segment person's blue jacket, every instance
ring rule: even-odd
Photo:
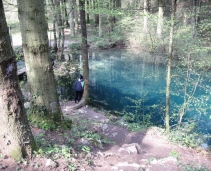
[[[83,91],[84,80],[82,79],[78,79],[75,83],[74,90],[77,91]]]

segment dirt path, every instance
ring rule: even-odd
[[[94,150],[96,155],[93,159],[94,165],[93,170],[100,171],[118,170],[127,171],[139,170],[158,171],[173,171],[189,169],[200,168],[201,166],[205,167],[211,171],[211,159],[210,155],[190,149],[176,145],[168,141],[167,137],[164,135],[162,135],[162,130],[158,128],[154,127],[149,129],[149,130],[136,133],[130,132],[122,126],[115,125],[110,123],[108,117],[102,113],[95,112],[93,109],[85,107],[76,111],[70,108],[75,104],[72,102],[66,102],[62,107],[63,112],[68,116],[72,117],[76,115],[80,115],[88,120],[90,120],[93,126],[89,129],[93,129],[99,133],[104,135],[116,143],[108,146],[103,149]]]

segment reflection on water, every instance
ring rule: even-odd
[[[142,53],[138,55],[125,51],[114,50],[108,51],[93,52],[89,54],[90,75],[89,79],[90,83],[90,96],[93,103],[102,105],[109,110],[113,110],[125,113],[129,112],[133,112],[136,122],[143,121],[143,116],[150,115],[153,123],[157,125],[164,125],[165,105],[166,101],[165,97],[166,83],[166,66],[164,65],[165,61],[160,57]],[[211,83],[209,78],[211,78],[210,73],[206,73],[191,71],[188,81],[186,101],[188,102],[185,109],[185,117],[182,121],[186,122],[188,117],[189,121],[197,123],[197,129],[207,134],[211,132],[210,107],[211,102],[210,95],[210,87]],[[184,88],[187,74],[185,69],[174,67],[172,72],[171,97],[171,124],[174,124],[178,122],[179,118],[178,114],[181,110],[184,99]]]
[[[149,106],[154,107],[158,105],[160,106],[160,108],[154,109],[153,113],[156,112],[156,115],[152,115],[152,119],[159,124],[163,123],[163,110],[161,106],[165,105],[165,68],[162,63],[161,59],[155,58],[147,59],[147,57],[142,57],[135,55],[122,51],[110,51],[105,52],[101,52],[95,53],[94,58],[90,55],[89,59],[90,69],[90,94],[91,98],[97,101],[106,103],[108,109],[113,110],[117,110],[121,112],[125,112],[133,110],[129,106],[134,105],[134,100],[141,100],[138,113],[137,120],[141,114],[152,113],[152,109],[149,108]],[[151,61],[153,63],[148,63]]]

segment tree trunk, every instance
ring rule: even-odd
[[[74,10],[75,24],[75,32],[78,33],[79,27],[79,12],[78,5],[79,7],[79,2],[78,1],[80,0],[75,0],[76,6],[76,8]]]
[[[70,31],[70,35],[73,37],[75,37],[75,30],[74,15],[74,10],[76,3],[75,5],[75,0],[68,0],[68,4],[69,14],[69,19]]]
[[[158,18],[157,29],[157,33],[158,37],[161,37],[162,33],[163,25],[163,15],[164,13],[163,0],[158,0],[159,11],[158,12]]]
[[[53,0],[50,0],[50,3],[52,8],[51,8],[53,15],[54,19],[53,17],[53,34],[54,38],[53,49],[56,54],[58,50],[57,42],[56,27],[56,8],[54,3]]]
[[[56,54],[58,50],[57,42],[56,29],[56,20],[54,20],[53,23],[53,32],[54,40],[53,49]]]
[[[87,39],[86,19],[85,8],[85,4],[83,0],[79,0],[79,5],[80,11],[79,9],[80,15],[81,30],[82,36],[82,51],[83,69],[83,73],[85,85],[84,83],[84,90],[82,99],[79,103],[75,108],[78,108],[87,104],[89,96],[89,92],[88,88],[89,84],[89,71],[88,56]]]
[[[66,19],[65,20],[65,15],[64,11],[65,13],[64,4],[64,0],[62,0],[60,1],[61,5],[60,3],[61,9],[61,15],[62,23],[61,21],[62,26],[60,27],[61,35],[61,41],[60,50],[58,55],[58,59],[61,61],[63,58],[64,47],[65,39],[64,27],[64,23]]]
[[[169,46],[169,50],[168,59],[167,70],[166,87],[166,106],[165,123],[166,131],[169,132],[170,130],[170,122],[169,124],[170,119],[169,115],[170,111],[170,92],[171,76],[171,68],[173,48],[173,44],[174,28],[174,22],[176,7],[176,1],[178,0],[172,0],[172,4],[171,21],[170,35]]]
[[[33,151],[36,150],[36,145],[32,134],[30,128],[26,115],[23,103],[23,99],[19,85],[19,82],[17,74],[16,57],[14,52],[12,48],[10,39],[3,7],[3,2],[0,0],[0,60],[0,113],[1,117],[0,122],[0,141],[1,147],[0,145],[0,150],[3,154],[8,155],[12,157],[17,160],[19,160],[23,157],[29,156],[30,158]]]
[[[97,27],[99,23],[99,14],[94,14],[94,26]],[[93,7],[94,9],[98,9],[98,0],[93,0]]]
[[[60,0],[53,0],[53,1],[55,8],[54,15],[55,13],[56,21],[56,25],[57,39],[57,43],[58,49],[59,51],[61,50],[61,46],[62,30],[63,25],[62,21],[62,17],[61,10]],[[59,59],[59,57],[61,56],[57,55],[57,59]]]
[[[64,16],[65,20],[65,24],[62,25],[66,25],[64,26],[69,27],[68,18],[67,5],[67,0],[64,0],[63,4],[64,2],[64,8],[63,6],[64,10],[64,12],[65,18]]]
[[[89,0],[87,0],[85,1],[86,11],[86,23],[90,23],[90,19],[88,10],[90,5]]]
[[[147,32],[148,28],[147,30],[147,26],[148,24],[147,25],[148,21],[148,7],[149,9],[148,4],[148,0],[144,0],[144,21],[143,28],[144,32]]]
[[[109,33],[113,31],[114,29],[114,27],[116,20],[115,16],[111,15],[108,15],[107,20],[108,18],[109,28]],[[115,10],[116,6],[115,5],[115,0],[110,0],[109,9],[111,11]]]
[[[18,0],[18,8],[22,37],[22,44],[24,53],[26,69],[28,81],[31,87],[31,97],[32,97],[31,101],[33,102],[32,106],[35,108],[35,112],[39,113],[39,115],[33,115],[39,117],[42,112],[42,122],[44,118],[47,121],[52,121],[61,122],[61,111],[58,97],[56,88],[56,84],[51,60],[50,55],[48,40],[47,29],[47,24],[45,19],[43,1],[31,0],[24,1],[22,0]]]
[[[99,37],[102,37],[102,16],[103,15],[99,14]]]

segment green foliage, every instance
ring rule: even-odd
[[[73,122],[72,124],[72,120],[66,117],[64,117],[64,120],[63,120],[61,125],[62,129],[66,130],[71,129]]]
[[[17,147],[16,148],[17,149],[13,149],[12,152],[11,150],[9,155],[13,158],[13,159],[17,161],[21,160],[22,156],[23,158],[23,152],[22,154],[21,148]]]
[[[25,84],[26,86],[27,81],[25,79],[21,81],[20,80],[19,84],[21,88],[24,88]]]
[[[53,114],[48,112],[45,106],[39,106],[35,105],[33,100],[32,99],[30,109],[28,109],[28,117],[29,121],[37,127],[46,130],[56,130],[61,124],[61,123],[57,121],[60,121],[61,119],[60,113],[53,113]],[[39,96],[35,94],[32,97],[35,99]],[[69,126],[69,123],[68,124]]]
[[[194,126],[195,124],[193,123],[191,124],[187,124],[184,126],[178,127],[173,130],[169,133],[169,139],[173,142],[189,147],[196,148],[198,146],[198,142],[199,134],[195,133],[193,130],[195,126]]]
[[[145,113],[142,111],[143,107],[142,105],[144,101],[143,99],[139,100],[136,100],[131,98],[127,98],[128,100],[134,104],[135,105],[131,105],[127,107],[134,111],[132,112],[125,112],[123,117],[124,121],[131,123],[136,123],[134,124],[130,124],[128,125],[129,129],[137,129],[137,131],[140,127],[140,129],[144,128],[148,128],[148,127],[152,126],[151,118],[151,114]]]
[[[77,168],[78,167],[74,164],[69,164],[68,167],[71,171],[75,171]]]
[[[80,42],[76,42],[78,43],[71,43],[69,46],[70,49],[72,53],[74,53],[78,54],[80,52],[78,51],[82,49],[82,43]]]
[[[65,145],[59,146],[55,144],[53,145],[50,143],[45,139],[45,134],[43,133],[42,133],[38,134],[38,135],[34,137],[37,145],[39,149],[40,150],[38,150],[34,152],[37,155],[46,156],[50,157],[48,156],[54,156],[54,160],[55,159],[63,157],[66,158],[70,158],[72,153],[72,148]]]
[[[126,126],[130,131],[135,132],[140,132],[138,131],[143,130],[147,129],[147,128],[143,126],[138,123],[127,123]]]
[[[29,121],[36,127],[46,130],[56,130],[58,126],[58,123],[57,123],[51,119],[50,120],[47,116],[46,118],[41,112],[41,114],[37,113],[30,113],[28,116]]]
[[[90,149],[91,150],[88,146],[82,146],[81,150],[86,153],[90,153]]]
[[[177,158],[178,161],[180,158],[180,156],[176,150],[172,150],[172,152],[168,155],[176,158]]]

